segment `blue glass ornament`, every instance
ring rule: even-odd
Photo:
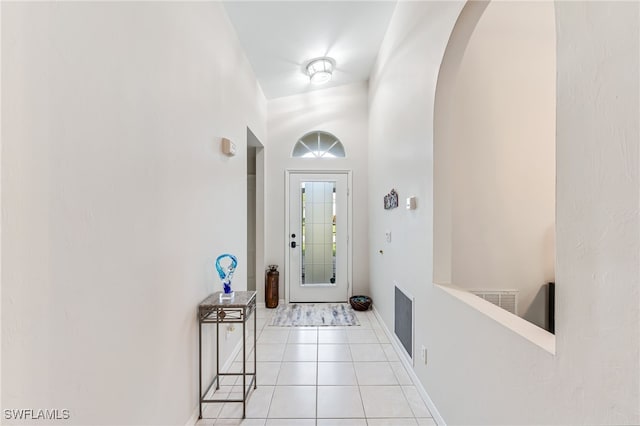
[[[225,253],[221,255],[216,259],[215,266],[223,285],[223,292],[220,296],[220,300],[227,299],[233,299],[234,293],[231,288],[231,280],[234,272],[237,266],[237,258],[233,255]],[[230,258],[230,264],[224,268],[221,264],[221,261],[226,258]]]

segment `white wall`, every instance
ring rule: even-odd
[[[256,251],[257,232],[256,228],[257,220],[256,216],[257,204],[257,196],[256,192],[257,180],[257,166],[256,162],[257,158],[257,147],[248,145],[247,150],[247,243],[247,257],[246,261],[247,281],[247,290],[256,291]],[[247,139],[254,137],[247,131]]]
[[[284,300],[284,287],[285,277],[284,262],[289,240],[285,238],[285,169],[326,170],[353,170],[353,176],[353,281],[353,294],[368,294],[369,285],[368,244],[367,149],[368,145],[367,98],[367,83],[358,83],[350,85],[315,91],[300,95],[274,99],[268,102],[268,126],[269,146],[266,150],[266,195],[265,220],[267,224],[265,260],[266,264],[276,264],[280,266],[280,298]],[[294,145],[301,136],[313,130],[327,131],[340,139],[346,151],[347,158],[325,159],[292,158],[291,153]],[[264,301],[264,286],[258,285],[259,301]]]
[[[197,303],[221,286],[212,263],[221,252],[246,253],[246,130],[248,125],[264,142],[266,134],[266,103],[220,3],[2,3],[2,248],[2,408],[69,408],[72,424],[185,424],[197,406]],[[220,137],[234,139],[240,153],[233,159],[220,153]],[[246,287],[246,265],[241,257],[233,285],[238,290]],[[237,340],[237,336],[223,347],[225,356]]]
[[[397,7],[379,57],[370,86],[370,164],[370,219],[370,237],[372,252],[384,247],[384,254],[371,263],[372,294],[384,322],[393,329],[393,279],[416,296],[416,344],[428,348],[428,365],[416,364],[415,371],[448,424],[636,424],[640,423],[638,294],[640,247],[638,176],[639,102],[638,89],[639,11],[636,3],[556,3],[557,51],[557,279],[556,356],[548,352],[430,283],[433,272],[432,253],[433,106],[438,72],[447,41],[463,4],[459,3],[399,3]],[[418,194],[418,209],[413,212],[398,209],[386,213],[376,202],[392,185],[398,189],[401,198],[408,193]],[[382,228],[394,231],[394,242],[384,245]]]
[[[436,165],[444,161],[450,182],[435,178],[436,205],[448,201],[437,197],[450,190],[451,210],[442,214],[452,215],[451,242],[435,241],[434,250],[452,250],[450,283],[465,289],[518,289],[518,314],[541,327],[546,327],[546,283],[554,281],[555,161],[555,31],[554,6],[552,2],[492,2],[485,8],[482,3],[475,4],[472,11],[466,9],[459,19],[455,31],[470,34],[469,40],[450,42],[441,68],[435,107],[435,143],[449,145],[439,150],[434,148]],[[448,219],[435,214],[435,226]],[[482,8],[479,21],[473,12]]]

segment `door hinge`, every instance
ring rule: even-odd
[[[347,196],[351,195],[350,194],[350,189],[351,188],[347,187]]]

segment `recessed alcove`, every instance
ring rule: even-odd
[[[435,105],[434,140],[434,283],[445,286],[444,290],[523,335],[532,333],[539,336],[530,339],[551,352],[554,352],[553,336],[528,324],[517,325],[523,319],[543,329],[549,329],[548,282],[555,282],[555,124],[556,90],[555,12],[552,2],[468,2],[459,18],[449,41],[439,73]],[[517,298],[516,317],[469,293],[469,292],[512,292]]]

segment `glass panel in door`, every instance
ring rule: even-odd
[[[348,288],[348,261],[347,250],[348,244],[347,173],[291,173],[289,185],[289,276],[290,302],[325,302],[346,301]]]

